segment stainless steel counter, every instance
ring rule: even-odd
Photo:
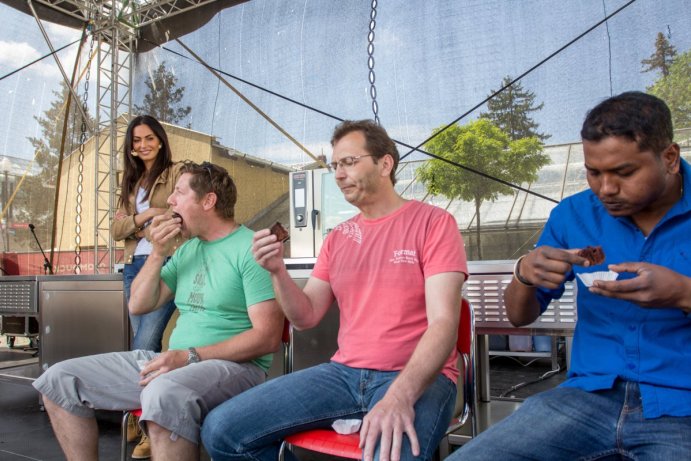
[[[20,317],[38,317],[39,360],[43,370],[59,361],[75,357],[106,352],[125,350],[129,349],[129,322],[123,295],[122,274],[89,274],[83,275],[8,276],[0,278],[0,314],[5,316]]]
[[[100,353],[127,350],[129,346],[129,322],[123,293],[122,274],[105,274],[101,275],[68,275],[38,276],[38,304],[40,331],[39,339],[40,347],[40,363],[43,370],[55,363],[65,359]]]

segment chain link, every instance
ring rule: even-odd
[[[77,171],[78,171],[77,180],[77,189],[75,215],[75,261],[74,274],[81,274],[81,234],[83,181],[84,161],[84,151],[87,138],[87,123],[86,119],[82,114],[80,130],[79,149]],[[83,113],[87,114],[88,106],[87,106],[89,91],[90,69],[90,60],[87,58],[87,66],[84,83],[83,109]],[[87,57],[92,55],[95,39],[92,33],[89,53]],[[76,104],[81,103],[77,100]]]
[[[367,60],[369,72],[370,94],[372,101],[372,107],[375,123],[380,126],[380,122],[378,114],[378,110],[377,95],[375,83],[375,74],[374,47],[377,7],[377,0],[372,0],[369,26],[367,51],[368,55],[368,60]]]

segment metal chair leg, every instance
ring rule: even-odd
[[[287,449],[287,444],[284,440],[281,444],[279,451],[278,457],[278,461],[284,461],[285,451]]]
[[[130,415],[130,411],[125,411],[124,414],[121,425],[121,461],[127,461],[128,456],[127,443],[127,434],[128,420]]]

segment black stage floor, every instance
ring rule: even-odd
[[[15,349],[0,348],[0,461],[25,461],[29,460],[56,461],[65,459],[54,436],[49,420],[45,412],[41,411],[38,394],[30,384],[39,374],[38,358],[33,357],[33,351],[23,351]],[[102,461],[120,460],[120,427],[121,413],[103,412],[98,415],[101,434],[99,454]]]
[[[54,436],[47,416],[40,408],[38,394],[30,384],[38,375],[40,370],[37,357],[32,357],[33,352],[14,349],[0,348],[0,461],[16,461],[39,460],[44,461],[65,460]],[[493,399],[503,395],[507,398],[519,401],[533,394],[558,385],[564,378],[565,372],[560,372],[546,379],[509,392],[511,388],[520,384],[535,381],[551,369],[549,360],[541,359],[525,366],[526,361],[518,362],[510,357],[493,357],[490,363],[490,386]],[[120,427],[121,413],[111,412],[100,412],[98,418],[101,435],[99,452],[101,461],[115,461],[120,459]],[[130,452],[133,447],[133,443],[129,446]]]

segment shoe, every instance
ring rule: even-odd
[[[151,447],[149,438],[146,434],[142,434],[142,436],[139,442],[134,449],[131,458],[134,459],[147,459],[151,457]]]
[[[139,439],[142,434],[141,429],[138,423],[138,418],[129,413],[127,424],[127,442],[133,442]]]

